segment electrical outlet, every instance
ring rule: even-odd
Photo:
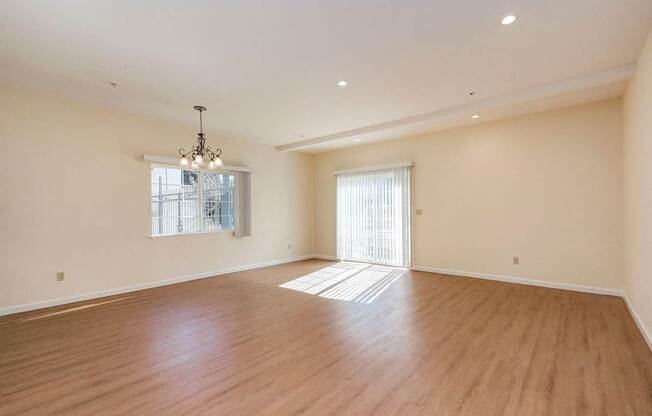
[[[422,215],[422,209],[416,209],[416,215]]]
[[[56,280],[59,281],[64,281],[64,272],[57,272],[56,275]]]
[[[516,257],[513,257],[513,264],[515,265],[519,265],[520,263],[520,258],[518,256],[514,256]]]

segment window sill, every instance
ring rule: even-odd
[[[222,230],[218,230],[199,232],[172,233],[172,234],[148,235],[147,234],[147,238],[152,239],[167,238],[181,236],[209,235],[225,233],[233,233],[235,229],[224,229]]]

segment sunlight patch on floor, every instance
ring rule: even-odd
[[[48,317],[60,315],[91,308],[116,302],[120,301],[124,299],[128,298],[128,296],[119,298],[80,306],[58,311],[33,316],[18,320],[18,322],[22,322],[35,320]]]
[[[371,303],[397,280],[408,270],[402,268],[369,264],[365,263],[341,262],[282,284],[278,287],[294,290],[328,299],[366,303]]]

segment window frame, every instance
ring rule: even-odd
[[[149,167],[149,173],[148,177],[149,187],[148,205],[149,219],[149,223],[147,237],[151,239],[165,238],[179,236],[207,235],[224,233],[226,232],[231,233],[235,233],[235,220],[236,212],[235,205],[233,211],[234,223],[233,228],[202,231],[186,232],[162,234],[153,235],[152,231],[153,218],[152,201],[152,168],[177,169],[183,171],[190,171],[197,172],[199,178],[198,193],[203,199],[203,192],[204,182],[202,172],[213,173],[231,174],[235,182],[237,175],[237,171],[222,168],[214,169],[193,168],[159,163],[151,163]],[[204,201],[202,199],[199,205],[201,210]],[[235,204],[235,187],[234,189],[233,202]],[[202,213],[202,228],[203,226],[204,217]]]

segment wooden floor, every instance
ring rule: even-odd
[[[342,301],[277,286],[332,264],[326,261],[312,260],[180,284],[0,318],[0,415],[459,415],[619,415],[652,415],[652,355],[620,298],[417,272],[405,273],[369,304],[370,297]]]

